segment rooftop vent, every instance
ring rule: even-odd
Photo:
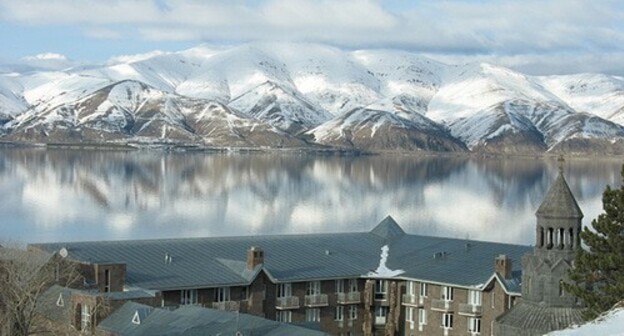
[[[56,305],[60,307],[63,307],[64,306],[64,302],[63,298],[62,293],[60,293],[58,298],[56,302]]]
[[[173,262],[173,258],[172,257],[169,253],[165,253],[165,264],[171,264]]]
[[[443,251],[441,252],[435,252],[433,255],[433,257],[434,259],[438,259],[443,258],[447,256],[447,252]]]

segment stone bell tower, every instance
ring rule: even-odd
[[[522,301],[506,313],[497,319],[495,327],[496,335],[542,335],[551,331],[565,328],[571,325],[582,321],[581,312],[582,307],[577,298],[564,290],[563,283],[569,281],[568,270],[572,268],[576,250],[581,248],[579,236],[583,215],[564,177],[562,164],[564,159],[560,158],[559,173],[536,212],[536,240],[533,252],[522,257]]]
[[[564,177],[562,167],[560,167],[558,175],[542,203],[536,212],[537,221],[536,228],[536,241],[533,255],[525,255],[522,259],[523,267],[522,296],[523,300],[555,307],[576,307],[577,301],[575,297],[566,293],[561,285],[563,281],[568,281],[567,271],[572,267],[576,249],[580,248],[580,240],[581,222],[583,215]]]

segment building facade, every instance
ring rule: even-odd
[[[86,289],[99,294],[112,307],[95,312],[84,311],[85,304],[74,307],[74,323],[93,328],[110,313],[124,302],[134,300],[126,293],[143,293],[142,303],[171,309],[191,305],[250,314],[282,322],[311,325],[333,335],[493,335],[493,320],[515,305],[520,295],[521,270],[519,259],[531,249],[526,246],[413,235],[406,232],[389,216],[369,232],[357,233],[136,241],[36,244],[29,247],[62,254],[68,259],[79,264],[86,278]]]

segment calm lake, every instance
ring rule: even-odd
[[[558,162],[553,158],[490,159],[393,156],[334,157],[302,155],[231,154],[81,151],[76,150],[2,149],[0,153],[0,241],[33,242],[159,238],[368,231],[387,215],[391,215],[409,233],[527,244],[533,244],[535,212],[558,170]],[[601,195],[606,185],[619,186],[622,160],[576,160],[564,162],[566,177],[585,214],[584,225],[601,212]]]

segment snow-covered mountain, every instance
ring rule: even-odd
[[[509,69],[485,63],[449,65],[418,55],[401,51],[383,50],[345,51],[324,45],[296,43],[252,43],[229,48],[213,48],[202,46],[178,52],[156,52],[140,55],[116,57],[106,64],[74,66],[61,55],[41,55],[29,59],[30,66],[0,73],[0,140],[44,143],[59,142],[162,142],[208,146],[310,147],[316,146],[371,150],[475,151],[497,153],[587,152],[624,153],[624,78],[595,74],[539,77],[525,75]]]

